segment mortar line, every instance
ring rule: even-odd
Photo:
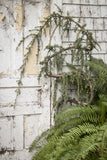
[[[74,3],[70,2],[72,3],[69,2],[68,3],[64,3],[61,5],[77,5],[78,6],[79,5],[88,6],[92,7],[90,6],[98,6],[96,7],[101,6],[99,7],[103,6],[107,6],[106,4],[91,4],[87,3],[89,4],[81,3],[82,4],[78,3]]]

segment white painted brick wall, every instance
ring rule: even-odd
[[[101,6],[101,17],[107,17],[107,6]]]
[[[107,4],[107,0],[49,0],[30,0],[10,0],[12,1],[4,0],[5,1],[0,0],[0,19],[0,150],[1,148],[0,155],[0,160],[30,160],[33,153],[29,153],[28,149],[33,140],[45,130],[50,127],[50,123],[52,123],[51,115],[50,111],[52,108],[50,110],[50,92],[50,81],[46,79],[42,78],[40,83],[38,83],[37,77],[40,70],[40,66],[35,64],[35,60],[36,46],[34,48],[34,54],[26,67],[26,71],[25,75],[22,80],[23,84],[21,88],[21,94],[18,98],[15,110],[11,105],[13,104],[15,97],[15,90],[17,87],[16,79],[17,81],[19,78],[19,73],[18,69],[22,63],[23,56],[26,52],[25,48],[30,40],[25,41],[24,46],[22,44],[17,52],[16,49],[17,46],[22,37],[30,33],[29,30],[40,24],[40,21],[43,20],[43,16],[47,16],[51,12],[56,11],[55,3],[59,5],[62,9],[65,15],[69,11],[70,15],[75,18],[75,20],[81,19],[81,24],[87,23],[86,29],[92,31],[94,36],[99,43],[102,49],[98,51],[94,50],[92,55],[98,58],[102,58],[107,64]],[[67,39],[65,34],[62,38],[59,32],[57,31],[54,37],[52,42],[55,43],[55,40],[58,39],[59,44],[68,45],[69,41],[74,41],[75,35],[71,33],[71,38]],[[49,42],[44,36],[44,41],[43,48]],[[42,60],[46,53],[42,50],[41,56]],[[6,8],[7,6],[10,10],[10,13]],[[30,65],[35,69],[31,70]],[[70,60],[70,57],[68,55],[68,59]],[[24,14],[23,17],[22,10]]]
[[[99,58],[101,58],[107,63],[107,45],[106,41],[107,41],[106,31],[107,33],[107,1],[105,0],[76,0],[78,1],[70,0],[63,0],[64,15],[65,13],[65,12],[69,11],[71,16],[72,16],[72,11],[74,8],[74,6],[78,8],[78,12],[77,17],[74,13],[73,16],[77,18],[78,16],[81,20],[81,24],[87,24],[86,29],[91,30],[89,31],[93,32],[93,35],[99,43],[101,47],[101,50],[98,51],[96,50],[93,51],[93,55]],[[64,38],[63,45],[66,45],[66,42]]]
[[[107,31],[103,31],[102,34],[102,39],[100,40],[105,41],[107,42]]]
[[[67,6],[63,5],[63,10],[64,14],[67,14],[67,10],[69,12],[72,17],[79,17],[80,15],[80,6],[78,5],[72,5],[72,7],[69,5],[65,5]]]
[[[107,4],[106,2],[107,2],[106,0],[98,0],[98,4],[100,5],[104,5]]]
[[[103,30],[104,28],[104,22],[102,18],[100,19],[101,18],[97,18],[95,19],[94,20],[94,30]]]
[[[84,24],[86,24],[86,29],[91,30],[93,30],[94,24],[93,25],[94,20],[91,18],[81,18],[81,22],[82,26]]]

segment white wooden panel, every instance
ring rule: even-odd
[[[27,77],[27,76],[23,78],[22,79],[22,87],[21,85],[22,89],[24,87],[29,87],[27,88],[31,87],[31,88],[33,87],[38,88],[42,88],[40,87],[44,84],[41,84],[41,80],[39,81],[38,82],[38,77],[37,76],[33,76]],[[18,87],[17,81],[19,80],[19,79],[8,77],[4,78],[1,78],[0,81],[0,88],[6,87],[5,88],[7,87],[8,88],[13,88]]]
[[[29,30],[34,28],[34,27],[43,24],[39,21],[43,20],[43,16],[49,15],[49,0],[41,0],[37,1],[33,0],[30,1],[26,0],[6,0],[4,1],[0,0],[0,2],[7,6],[11,10],[12,14],[12,18],[7,13],[7,9],[2,10],[5,17],[5,21],[0,23],[0,32],[1,36],[0,49],[0,125],[2,128],[0,131],[0,138],[1,142],[0,146],[7,150],[11,150],[9,154],[8,151],[1,156],[0,157],[1,160],[10,160],[8,159],[22,160],[31,159],[31,155],[24,147],[28,148],[34,138],[44,130],[50,127],[50,112],[49,108],[50,102],[50,91],[49,87],[50,83],[46,79],[42,78],[39,84],[37,77],[38,73],[33,73],[29,74],[26,72],[22,80],[23,85],[21,87],[21,93],[18,97],[16,106],[14,109],[12,105],[13,104],[16,96],[15,90],[16,90],[18,86],[16,81],[19,79],[20,73],[18,69],[22,64],[24,54],[26,53],[26,46],[30,41],[30,39],[26,40],[24,44],[22,43],[16,51],[18,44],[22,38],[31,32]],[[44,42],[43,47],[48,44],[49,36],[47,41],[47,39],[43,37],[45,39]],[[28,119],[23,120],[25,115],[26,117],[29,115]],[[29,73],[32,69],[29,63]],[[43,57],[45,56],[44,51],[42,51]],[[28,129],[26,132],[26,125],[27,124]],[[30,62],[34,63],[31,58]],[[7,120],[7,117],[9,117],[10,121]],[[24,6],[21,6],[23,2]],[[15,151],[13,154],[13,149]],[[36,51],[35,54],[36,56]]]
[[[21,94],[18,96],[17,101],[17,105],[20,104],[20,105],[35,104],[40,104],[40,97],[39,90],[35,88],[21,88],[20,91],[21,89]],[[17,89],[12,88],[14,89],[10,88],[6,89],[7,88],[3,89],[5,88],[1,89],[0,90],[0,105],[13,104],[16,97],[15,94],[15,90]]]
[[[15,94],[15,89],[0,89],[0,105],[5,105],[14,103],[15,96],[14,92]]]
[[[38,114],[37,115],[42,113],[42,107],[41,109],[40,105],[33,105],[35,106],[31,105],[32,106],[28,105],[30,106],[16,106],[15,108],[11,107],[6,108],[8,107],[1,107],[0,110],[0,117],[11,116],[27,115],[31,115],[30,114],[34,115]]]
[[[29,152],[30,151],[25,149],[23,150],[12,152],[7,152],[3,154],[0,154],[0,160],[31,160],[34,154],[35,153]]]
[[[32,3],[30,4],[29,2],[25,2],[25,23],[24,21],[25,25],[24,31],[26,35],[26,30],[28,32],[30,30],[35,28],[35,26],[40,26],[40,17],[42,16],[42,12],[43,12],[41,3],[37,3],[36,5],[32,5]]]
[[[43,118],[38,115],[36,116],[26,116],[25,119],[24,127],[25,131],[25,148],[29,148],[29,147],[35,138],[36,136],[41,135],[39,134],[43,131],[42,127],[42,123],[41,125],[40,121],[41,123],[40,118]]]
[[[20,16],[18,12],[17,11],[21,6],[21,0],[16,0],[12,1],[4,0],[6,1],[1,1],[1,4],[3,5],[0,6],[3,14],[5,17],[5,18],[0,24],[2,24],[0,30],[0,34],[1,38],[0,45],[1,51],[2,49],[0,56],[0,72],[2,72],[2,75],[12,75],[15,71],[15,70],[19,68],[19,67],[22,63],[22,54],[20,52],[16,51],[16,48],[19,42],[23,35],[22,34],[22,25],[19,32],[18,30],[17,32],[16,23],[18,24],[17,17],[20,18]]]
[[[10,66],[10,57],[9,53],[11,44],[10,39],[8,37],[8,33],[7,33],[2,29],[0,27],[0,38],[2,41],[0,43],[0,74],[2,71],[5,75],[8,71]]]
[[[13,148],[13,132],[12,134],[13,122],[12,117],[7,117],[5,118],[0,118],[0,150],[4,149],[4,150],[8,149],[6,150],[12,150]]]
[[[42,21],[44,16],[45,16],[44,13],[44,11],[46,7],[48,4],[47,5],[47,0],[44,2],[43,0],[41,4],[40,2],[42,1],[39,1],[39,3],[35,3],[35,4],[34,6],[31,2],[30,4],[30,1],[25,1],[25,14],[24,27],[25,25],[24,30],[24,36],[26,36],[32,33],[35,33],[35,27],[37,27],[43,24],[43,23],[40,22]],[[25,40],[24,45],[25,48],[29,43],[31,40],[31,38],[27,38],[29,39]],[[36,59],[35,60],[36,62]]]
[[[23,148],[23,116],[15,116],[13,120],[13,149],[16,150],[22,150]]]

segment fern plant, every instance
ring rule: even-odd
[[[36,148],[39,147],[34,157],[33,156],[33,160],[43,160],[41,159],[48,160],[82,160],[80,159],[89,160],[106,160],[107,156],[107,96],[101,95],[100,96],[99,105],[89,106],[78,105],[69,107],[65,109],[58,114],[55,119],[55,126],[51,129],[46,132],[40,137],[34,141],[30,148],[30,152],[31,151]],[[39,146],[40,141],[44,143]]]
[[[104,60],[98,59],[91,57],[91,61],[86,62],[86,66],[87,65],[89,66],[92,73],[92,76],[89,78],[91,78],[93,82],[92,82],[94,87],[95,97],[102,93],[103,94],[107,94],[107,64],[102,61]]]

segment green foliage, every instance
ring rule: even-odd
[[[67,12],[67,16],[63,16],[61,9],[57,6],[59,12],[54,12],[44,20],[43,25],[39,27],[35,28],[35,33],[27,36],[19,43],[19,47],[24,40],[30,36],[32,36],[32,39],[27,48],[27,53],[24,58],[23,64],[20,68],[21,71],[20,78],[18,82],[18,86],[17,95],[15,101],[15,105],[16,103],[17,97],[20,92],[21,80],[24,73],[25,67],[31,53],[31,50],[34,43],[37,43],[38,47],[38,52],[37,59],[39,58],[40,46],[42,46],[42,35],[46,33],[46,29],[50,27],[51,28],[49,44],[46,46],[45,50],[47,54],[43,61],[41,63],[41,70],[39,78],[43,75],[42,74],[46,77],[50,77],[54,78],[54,100],[53,104],[56,111],[55,119],[55,123],[54,127],[49,130],[45,132],[32,143],[30,150],[36,149],[37,151],[32,160],[107,160],[107,94],[107,66],[102,60],[98,60],[92,57],[92,53],[93,49],[97,49],[99,47],[98,43],[94,39],[91,32],[87,31],[85,28],[86,25],[81,25],[79,21],[77,23]],[[69,39],[70,32],[76,33],[76,40],[68,45],[67,47],[63,46],[59,46],[58,44],[52,45],[51,43],[53,36],[58,28],[61,33],[66,33],[66,35]],[[71,56],[71,61],[67,63],[66,58],[69,53]],[[77,98],[73,98],[72,93],[74,89]],[[60,97],[58,97],[57,92],[60,91]],[[63,70],[66,65],[67,71]],[[67,107],[68,103],[71,107]]]
[[[69,91],[68,90],[71,85],[75,86],[76,88],[77,93],[78,97],[79,98],[75,99],[75,103],[80,104],[84,104],[84,102],[88,104],[92,102],[93,96],[92,84],[88,77],[89,77],[89,72],[87,71],[87,67],[85,67],[85,61],[86,63],[89,59],[90,61],[91,54],[93,49],[97,48],[98,44],[97,43],[94,39],[92,35],[92,33],[85,29],[85,25],[81,25],[79,21],[75,21],[67,12],[67,15],[63,15],[61,9],[56,5],[58,9],[58,12],[54,12],[44,19],[41,26],[35,28],[32,33],[23,38],[20,42],[18,46],[19,47],[21,43],[27,39],[27,38],[32,37],[31,41],[30,42],[26,48],[27,52],[25,56],[24,57],[22,66],[20,68],[20,78],[18,82],[18,88],[16,91],[16,97],[14,105],[15,107],[17,100],[17,98],[20,93],[21,81],[23,77],[26,65],[29,59],[30,53],[31,55],[32,46],[36,43],[38,47],[38,49],[37,62],[39,58],[40,48],[41,47],[42,49],[42,43],[43,45],[42,38],[45,33],[46,33],[46,29],[47,29],[51,28],[49,44],[46,47],[45,51],[47,52],[47,55],[41,63],[40,63],[42,67],[41,70],[39,77],[40,78],[42,74],[47,77],[53,77],[54,79],[58,79],[57,84],[61,86],[60,91],[61,96],[63,103],[63,105],[65,105],[67,101],[68,94],[72,94],[67,92]],[[76,39],[74,42],[70,42],[68,46],[67,47],[63,46],[59,46],[58,44],[52,45],[52,39],[54,34],[57,29],[62,35],[62,33],[66,34],[69,39],[69,37],[71,32],[72,32],[76,35]],[[65,61],[66,57],[70,52],[71,57],[71,61],[69,64]],[[57,91],[57,90],[54,93],[54,99],[56,105],[58,98],[56,95]],[[65,65],[67,68],[71,67],[68,72],[65,72],[64,67]],[[74,69],[71,65],[71,63],[76,66],[75,67],[75,71]],[[82,95],[80,98],[80,94]]]
[[[96,105],[76,105],[63,109],[55,118],[55,124],[53,128],[47,131],[47,133],[44,142],[38,149],[34,157],[33,156],[33,160],[43,160],[41,159],[48,160],[82,160],[106,160],[107,158],[107,90],[104,88],[107,86],[106,67],[107,67],[102,60],[98,60],[94,58],[91,57],[91,61],[86,63],[87,67],[91,67],[91,76],[90,76],[92,83],[94,87],[94,92],[95,92],[94,96],[97,97],[96,101]],[[34,141],[33,144],[30,149],[37,149],[38,142],[40,142],[41,137],[38,141]],[[61,105],[62,99],[61,99],[57,102]],[[102,87],[100,81],[103,79],[104,84],[103,82]],[[102,90],[100,88],[100,92],[98,86],[101,86]],[[101,79],[99,80],[97,82],[97,79]],[[65,83],[65,79],[64,82],[62,83]],[[101,74],[104,73],[106,74]]]
[[[102,61],[104,60],[98,59],[91,57],[91,61],[87,62],[86,65],[89,66],[91,71],[93,75],[94,76],[92,80],[93,80],[93,85],[95,89],[95,92],[97,95],[101,93],[106,94],[107,94],[107,64],[106,64]]]
[[[107,96],[101,95],[99,101],[99,105],[95,106],[88,106],[82,105],[72,106],[68,108],[65,109],[56,116],[55,121],[55,126],[47,132],[47,136],[45,139],[45,143],[39,148],[37,152],[33,158],[33,160],[43,160],[41,159],[48,160],[82,160],[93,160],[103,159],[105,160],[107,156]],[[37,144],[34,140],[33,145],[34,146],[30,148],[34,150]],[[102,112],[102,108],[106,107],[104,108],[106,108],[104,113]]]

